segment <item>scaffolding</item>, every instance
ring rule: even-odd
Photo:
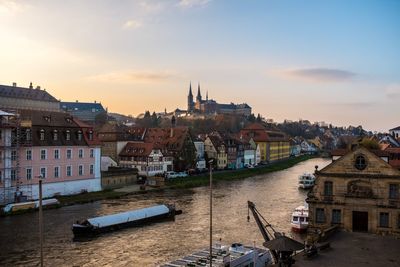
[[[28,181],[27,177],[22,178],[21,165],[21,158],[26,150],[32,151],[31,125],[25,122],[21,122],[21,118],[18,110],[10,110],[9,113],[4,112],[0,114],[0,128],[1,132],[0,151],[0,204],[5,205],[10,203],[23,202],[32,199],[32,177]],[[26,160],[23,165],[23,170],[30,169],[31,171],[31,175],[33,175],[32,167],[30,161]]]

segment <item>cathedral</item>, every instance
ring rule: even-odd
[[[236,104],[232,103],[228,104],[219,104],[214,100],[208,98],[208,91],[207,91],[205,100],[203,100],[201,95],[200,84],[198,84],[198,88],[197,92],[196,101],[194,101],[193,96],[191,82],[189,88],[188,101],[187,112],[190,114],[196,113],[205,114],[233,114],[247,116],[251,115],[252,110],[250,106],[245,103],[241,104]]]

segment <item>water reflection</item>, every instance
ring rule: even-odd
[[[44,246],[45,262],[47,266],[153,266],[179,257],[208,245],[209,205],[208,187],[204,187],[191,190],[169,191],[132,196],[122,199],[102,201],[88,204],[71,206],[55,210],[44,211],[45,225],[45,242]],[[263,240],[253,218],[247,223],[247,200],[253,201],[259,210],[274,227],[278,231],[290,233],[290,216],[293,209],[303,202],[306,196],[306,191],[297,189],[297,178],[300,173],[313,171],[316,164],[322,167],[328,164],[329,160],[313,159],[297,165],[287,170],[258,176],[230,183],[219,183],[214,190],[213,212],[214,216],[214,240],[222,239],[223,243],[243,242],[249,244],[262,245]],[[150,206],[159,203],[175,203],[178,208],[183,210],[183,214],[176,217],[175,221],[169,221],[138,228],[130,228],[100,236],[94,239],[73,242],[71,227],[73,222],[80,219]],[[11,217],[0,218],[0,266],[35,266],[39,263],[37,212]]]

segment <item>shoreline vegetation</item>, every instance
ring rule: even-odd
[[[146,187],[146,190],[142,190],[129,192],[122,192],[115,189],[108,189],[103,191],[83,193],[75,195],[65,196],[60,196],[54,197],[59,200],[60,204],[55,207],[56,208],[78,204],[82,204],[109,199],[118,199],[129,195],[142,194],[149,192],[161,191],[167,189],[186,189],[210,185],[209,184],[209,173],[207,172],[200,175],[191,176],[183,178],[178,178],[166,181],[166,186],[157,188]],[[223,171],[217,171],[213,172],[213,183],[216,184],[220,182],[234,181],[243,179],[258,175],[269,173],[286,169],[291,167],[301,162],[317,157],[313,155],[303,155],[298,157],[292,158],[251,169],[246,169]],[[8,214],[6,215],[15,215],[34,211],[34,209],[30,209]]]

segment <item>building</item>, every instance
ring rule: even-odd
[[[133,142],[128,142],[122,150],[119,155],[120,159],[120,166],[128,168],[134,168],[138,169],[138,174],[144,176],[149,177],[164,173],[173,170],[173,158],[171,157],[164,156],[160,148],[157,148],[153,143]]]
[[[206,139],[204,143],[205,148],[205,152],[209,160],[214,160],[213,165],[218,169],[224,169],[227,167],[228,161],[228,156],[226,147],[221,137],[217,134],[212,134],[214,135],[209,135]]]
[[[91,127],[63,112],[20,110],[18,114],[11,116],[2,116],[0,155],[1,172],[0,201],[4,204],[26,200],[37,199],[39,192],[38,187],[39,179],[43,180],[43,197],[47,198],[57,195],[67,195],[101,190],[100,157],[101,159],[100,144]]]
[[[38,86],[34,88],[31,82],[29,88],[22,87],[18,87],[14,82],[12,86],[0,85],[0,107],[4,110],[8,110],[12,112],[21,109],[31,110],[54,111],[60,111],[60,102],[56,98],[49,94],[46,90],[42,89]]]
[[[252,112],[251,108],[247,103],[240,104],[236,104],[232,103],[228,104],[221,104],[212,99],[208,99],[208,91],[206,94],[206,99],[202,98],[200,87],[200,83],[198,86],[197,95],[194,102],[193,96],[191,83],[190,83],[188,96],[187,99],[188,103],[187,104],[187,112],[191,114],[193,113],[210,114],[224,114],[237,115],[250,116]]]
[[[390,136],[391,134],[394,138],[399,139],[400,137],[400,126],[397,127],[389,130]]]
[[[82,121],[93,124],[97,121],[95,120],[100,120],[100,117],[103,116],[105,121],[107,115],[107,111],[103,108],[102,104],[95,101],[94,103],[89,103],[81,102],[75,101],[77,102],[62,102],[60,103],[61,109],[69,113],[74,117],[77,118]]]
[[[308,195],[307,201],[309,205],[309,216],[310,223],[314,228],[325,229],[333,225],[338,225],[343,228],[350,231],[358,231],[376,233],[393,233],[400,234],[400,171],[394,168],[384,160],[384,155],[377,155],[363,147],[356,147],[353,151],[349,151],[343,156],[334,161],[323,169],[316,172],[316,184],[312,191]]]
[[[240,135],[246,138],[253,139],[256,144],[260,146],[261,160],[263,162],[273,162],[275,161],[289,158],[290,154],[290,147],[289,138],[283,132],[267,130],[263,125],[258,123],[254,123],[244,128],[240,131]]]

